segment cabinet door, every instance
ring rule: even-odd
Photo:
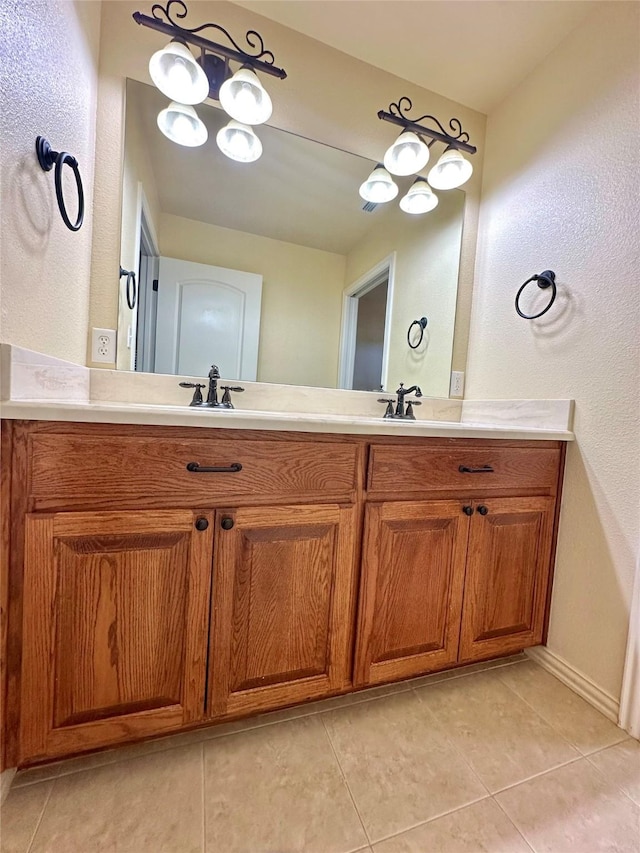
[[[212,628],[210,650],[210,681],[209,712],[213,715],[236,714],[286,705],[345,689],[351,683],[349,678],[353,597],[355,508],[331,505],[249,508],[217,513]]]
[[[356,655],[355,683],[361,685],[397,680],[443,668],[456,662],[457,657],[469,518],[464,514],[461,501],[391,502],[368,506],[366,513]]]
[[[21,760],[43,758],[88,749],[174,729],[204,717],[208,607],[211,570],[213,514],[177,511],[34,514],[26,518],[21,705]],[[194,528],[197,516],[209,521],[206,531]]]
[[[542,642],[545,605],[550,569],[554,505],[554,499],[545,497],[494,499],[475,502],[470,533],[459,661],[472,661],[514,652]]]

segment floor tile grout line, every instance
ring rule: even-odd
[[[512,686],[500,679],[501,683],[530,708],[564,740],[572,746],[584,757],[592,753],[583,753],[579,746],[571,740],[556,727],[553,722],[546,717]],[[591,708],[598,713],[600,713],[597,709],[590,705],[586,700],[582,700]],[[613,746],[623,741],[617,741],[614,743],[601,748],[605,750],[609,746]],[[560,681],[556,679],[560,685],[565,686]],[[548,674],[552,677],[555,678],[551,673]],[[607,719],[602,713],[603,719]],[[574,694],[579,698],[583,699],[576,694]],[[532,662],[537,666],[535,661]],[[595,751],[600,751],[600,747],[599,749]],[[620,731],[624,731],[621,728]]]
[[[613,785],[628,799],[633,803],[640,812],[640,805],[621,785],[610,777],[590,760],[590,756],[584,756],[591,766],[603,779],[606,782]]]
[[[491,796],[496,797],[501,794],[512,789],[531,781],[542,777],[548,774],[581,761],[586,760],[586,756],[578,755],[578,756],[553,766],[545,770],[527,777],[515,783],[503,787],[495,791],[491,792]]]
[[[345,773],[341,763],[324,719],[320,718],[329,745],[350,798],[359,821],[362,827],[368,847],[371,847],[372,843],[370,836],[356,803],[355,799],[350,787]]]
[[[491,797],[492,793],[487,785],[468,759],[463,749],[456,743],[454,739],[447,734],[436,716],[420,698],[415,690],[423,688],[417,688],[413,691],[417,700],[430,717],[442,731],[442,735],[451,746],[488,794],[486,795]]]
[[[496,805],[501,811],[509,821],[523,840],[525,844],[533,853],[537,853],[534,847],[530,844],[528,840],[520,829],[516,824],[512,817],[508,814],[506,810],[498,800],[492,794],[491,798]]]
[[[389,835],[382,837],[371,842],[372,845],[379,844],[400,836],[421,827],[438,820],[438,819],[452,815],[464,809],[477,804],[483,802],[492,798],[490,794],[479,797],[454,808],[435,815],[423,821],[418,822],[402,829]]]
[[[202,729],[203,734],[200,739],[185,743],[168,744],[164,747],[143,752],[139,755],[127,756],[115,756],[104,762],[87,767],[80,767],[71,770],[59,772],[33,781],[13,782],[12,787],[19,788],[51,781],[59,778],[84,772],[106,766],[131,760],[151,754],[156,754],[179,748],[183,746],[195,745],[219,738],[230,736],[269,725],[275,725],[295,719],[323,714],[360,704],[386,698],[390,696],[417,690],[430,685],[430,682],[423,685],[412,685],[412,681],[419,679],[412,679],[405,682],[399,682],[397,689],[380,695],[370,696],[362,695],[361,699],[355,699],[358,694],[343,694],[347,696],[355,696],[353,701],[342,706],[327,708],[317,708],[304,714],[304,705],[300,706],[301,712],[285,719],[280,720],[256,722],[225,734],[205,734],[216,727],[206,727]],[[433,674],[434,679],[433,684],[439,684],[483,672],[500,669],[526,662],[525,660],[515,660],[498,664],[469,672],[460,672],[437,681],[438,672]],[[123,748],[135,747],[135,744],[123,745]],[[177,737],[188,733],[176,733]],[[340,697],[326,697],[330,699]],[[248,722],[252,718],[246,718]],[[100,753],[89,753],[95,755]]]
[[[57,780],[51,780],[51,787],[47,796],[33,832],[27,847],[25,853],[30,853],[44,816],[46,809],[48,806]]]

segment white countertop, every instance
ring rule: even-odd
[[[575,436],[570,430],[525,426],[517,423],[517,416],[510,422],[478,423],[467,421],[458,422],[429,420],[403,421],[352,415],[266,412],[236,409],[232,410],[197,409],[186,406],[74,401],[61,402],[47,401],[10,401],[0,404],[0,417],[10,419],[61,421],[73,422],[181,426],[191,427],[357,434],[474,438],[561,440],[570,442]]]
[[[190,393],[179,387],[177,376],[92,369],[4,343],[0,348],[0,399],[0,416],[9,419],[219,428],[369,435],[388,435],[573,441],[572,424],[573,404],[572,400],[460,400],[444,398],[422,398],[415,421],[384,419],[378,393],[245,382],[246,393],[234,401],[237,407],[232,410],[189,407]]]

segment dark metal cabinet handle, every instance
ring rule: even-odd
[[[479,468],[474,468],[469,466],[461,465],[459,467],[459,473],[490,473],[494,472],[493,466],[487,465],[483,466]]]
[[[199,517],[195,522],[195,526],[198,531],[203,531],[208,529],[209,523],[207,519],[203,517]]]
[[[468,505],[462,506],[462,510],[466,516],[473,516],[474,511],[473,507]]]
[[[186,469],[190,472],[197,473],[235,473],[242,470],[242,464],[237,462],[232,463],[228,466],[202,466],[197,462],[190,462],[186,465]]]
[[[488,507],[482,505],[478,507],[478,513],[483,516],[487,515],[489,511]]]
[[[229,530],[233,528],[234,524],[233,518],[228,517],[224,517],[221,521],[221,528],[225,530]]]

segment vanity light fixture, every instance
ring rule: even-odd
[[[364,182],[360,185],[359,192],[360,196],[366,201],[375,204],[385,203],[392,200],[397,196],[399,189],[389,173],[385,168],[383,164],[379,163]]]
[[[400,208],[405,212],[411,214],[422,214],[433,210],[438,204],[438,197],[431,189],[425,178],[418,176],[415,180],[405,196],[399,202]]]
[[[449,131],[432,115],[426,114],[414,119],[407,115],[412,109],[412,101],[405,95],[396,103],[391,103],[386,111],[381,109],[377,114],[379,118],[403,128],[400,135],[384,154],[384,165],[388,181],[393,182],[389,173],[400,176],[416,174],[422,170],[429,160],[430,148],[437,142],[443,142],[446,147],[436,164],[430,170],[426,179],[418,175],[412,186],[400,202],[401,209],[409,213],[424,213],[435,208],[438,202],[437,196],[430,191],[427,182],[434,188],[444,190],[460,187],[469,179],[473,171],[473,165],[461,153],[474,154],[478,149],[469,143],[469,135],[462,128],[460,121],[453,117],[449,122]],[[368,201],[379,202],[392,200],[397,193],[389,194],[387,198],[372,198],[369,188],[380,167],[379,165],[360,188],[360,195]],[[424,125],[425,120],[434,126]]]
[[[152,7],[150,16],[135,11],[133,17],[136,23],[151,28],[171,37],[171,43],[151,56],[149,71],[154,84],[174,102],[158,116],[158,123],[163,133],[175,141],[180,141],[167,133],[167,110],[175,112],[176,103],[192,107],[208,97],[219,101],[231,118],[245,126],[262,123],[270,117],[272,110],[271,99],[257,76],[256,71],[283,79],[287,76],[284,70],[276,66],[274,54],[265,49],[263,39],[256,30],[248,30],[245,36],[248,49],[244,50],[220,24],[207,23],[191,28],[183,27],[182,22],[188,13],[186,3],[181,0],[168,0],[166,7],[156,2]],[[232,47],[213,42],[199,34],[205,30],[215,30],[225,35]],[[250,149],[256,155],[242,161],[247,163],[261,155],[262,147],[254,133]],[[234,74],[230,66],[231,61],[239,63],[241,68]],[[194,126],[197,116],[194,111],[187,116]],[[188,46],[199,50],[200,54],[196,59]],[[183,111],[180,119],[186,134],[186,124],[182,119],[188,115]],[[206,139],[201,142],[179,142],[187,145],[202,144]],[[221,149],[230,156],[228,149],[220,145]],[[195,130],[192,139],[199,138]]]
[[[412,130],[404,130],[393,144],[387,150],[384,156],[384,166],[392,175],[405,176],[418,173],[426,166],[430,156],[429,147]]]
[[[250,126],[231,120],[227,125],[219,130],[216,137],[217,145],[224,154],[235,161],[246,163],[253,162],[262,155],[262,143]]]
[[[158,114],[157,121],[158,127],[165,136],[175,143],[188,147],[196,147],[202,145],[207,141],[208,135],[207,128],[198,116],[193,106],[172,101],[169,106]]]

